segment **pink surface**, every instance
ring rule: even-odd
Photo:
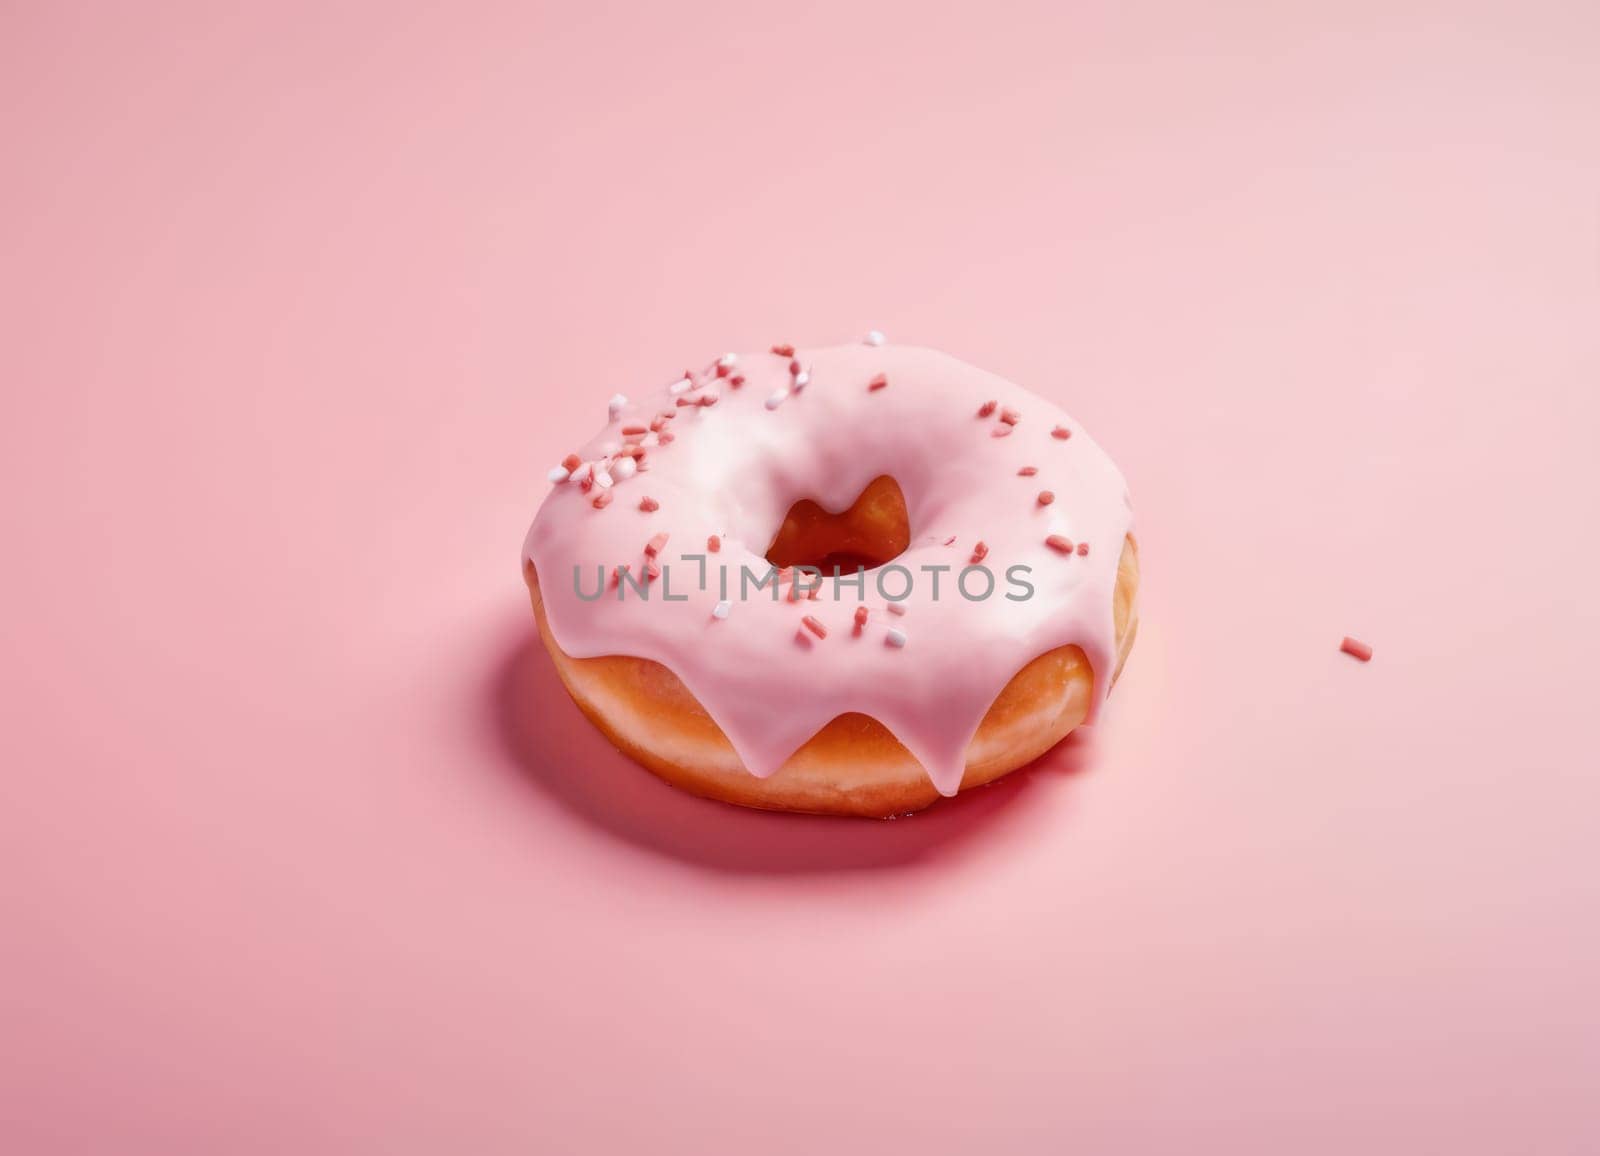
[[[1594,1151],[1600,1028],[1593,680],[1600,357],[1600,21],[1591,5],[1404,4],[977,6],[960,15],[914,6],[445,7],[9,5],[0,17],[0,342],[4,643],[0,777],[0,1148],[8,1152],[735,1152],[1065,1150],[1129,1152]],[[870,326],[951,352],[1062,402],[1118,460],[1137,501],[1146,580],[1140,641],[1101,727],[1004,784],[891,825],[751,815],[676,795],[606,749],[560,692],[533,635],[516,556],[545,475],[614,390],[730,348],[847,339]],[[1337,651],[1346,633],[1375,645],[1367,666]]]

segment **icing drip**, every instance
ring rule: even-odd
[[[836,715],[856,711],[879,720],[920,761],[941,794],[955,794],[964,772],[967,748],[998,692],[1031,659],[1064,644],[1078,644],[1094,670],[1093,723],[1115,664],[1112,600],[1122,543],[1132,524],[1125,483],[1108,456],[1059,408],[1007,381],[931,349],[863,343],[799,352],[785,344],[764,353],[724,355],[702,373],[611,401],[608,424],[561,469],[527,536],[523,556],[537,568],[553,640],[573,658],[623,654],[661,662],[680,678],[727,735],[749,772],[765,778]],[[909,549],[886,566],[867,573],[859,596],[854,579],[808,591],[789,580],[775,599],[764,555],[791,505],[805,497],[830,510],[846,510],[874,477],[893,476],[904,494],[912,533]],[[721,393],[706,388],[735,367],[752,388]],[[630,581],[606,580],[624,568],[648,576],[642,596]],[[623,500],[596,505],[596,484]],[[977,562],[992,575],[993,591],[982,573],[959,575]],[[637,466],[616,468],[619,453]]]

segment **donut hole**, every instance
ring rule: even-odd
[[[836,568],[847,573],[886,565],[905,551],[910,544],[910,524],[902,489],[893,478],[883,474],[870,482],[847,509],[832,513],[809,498],[796,501],[789,509],[764,557],[777,567],[810,566],[828,575]]]

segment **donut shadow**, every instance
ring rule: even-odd
[[[492,675],[489,697],[494,729],[507,756],[508,769],[525,784],[599,832],[644,850],[715,872],[767,875],[878,871],[921,866],[955,857],[983,841],[1001,841],[1022,798],[1080,773],[1093,762],[1094,742],[1077,731],[1039,759],[995,783],[939,802],[915,815],[884,821],[760,811],[693,796],[668,785],[615,749],[571,701],[536,631],[513,645]]]

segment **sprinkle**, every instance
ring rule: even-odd
[[[638,507],[640,511],[648,513],[653,512],[659,509],[660,505],[658,501],[652,497],[646,496],[640,502]]]
[[[551,469],[547,474],[547,480],[553,484],[561,484],[567,481],[570,476],[570,471],[566,468],[562,466],[558,466]]]
[[[611,468],[611,472],[616,479],[625,480],[634,475],[637,469],[637,463],[631,454],[619,456],[615,459]]]
[[[879,373],[872,378],[868,384],[868,391],[878,391],[888,386],[888,379],[885,373]]]
[[[801,369],[794,375],[792,384],[794,390],[799,391],[809,384],[811,377],[809,370]]]
[[[883,345],[885,341],[885,335],[880,331],[874,329],[867,332],[863,339],[865,344],[874,347]]]
[[[1031,466],[1022,466],[1017,472],[1019,476],[1028,477],[1035,476],[1038,472],[1037,467]]]
[[[637,470],[641,473],[648,471],[652,468],[649,460],[641,457],[637,461]]]
[[[1089,544],[1086,542],[1079,542],[1076,547],[1076,553],[1080,556],[1087,556],[1089,552]]]
[[[986,418],[995,412],[998,404],[995,400],[990,400],[984,402],[977,411],[978,418]]]
[[[1341,640],[1340,651],[1345,653],[1364,663],[1370,661],[1374,651],[1370,646],[1356,639],[1350,637],[1346,637]]]
[[[686,372],[685,377],[673,382],[668,389],[669,395],[676,396],[685,392],[694,387],[694,381],[692,376]]]
[[[885,641],[888,646],[895,648],[902,648],[906,645],[907,639],[906,633],[902,630],[898,628],[890,628],[887,632]]]
[[[796,375],[800,373],[803,367],[797,358],[790,361],[788,368],[791,375]]]
[[[869,613],[866,607],[860,606],[854,611],[854,633],[858,635],[860,634],[869,617]]]
[[[1074,548],[1071,540],[1061,535],[1051,535],[1044,540],[1046,545],[1059,553],[1070,554]]]
[[[644,551],[647,557],[654,558],[658,556],[668,540],[669,536],[668,532],[662,532],[653,536],[645,546]]]
[[[740,388],[745,382],[745,377],[741,374],[734,374],[728,379],[730,387],[734,389]]]
[[[720,399],[720,395],[718,391],[714,389],[706,389],[697,399],[696,404],[702,407],[708,407],[716,404]]]
[[[665,446],[673,442],[676,436],[667,430],[663,430],[657,434],[659,446]]]
[[[1014,427],[1009,424],[999,424],[992,428],[991,432],[991,436],[996,437],[1005,437],[1010,435]]]
[[[561,465],[570,472],[576,471],[583,460],[576,454],[570,454],[562,460]]]
[[[898,615],[906,615],[906,609],[902,602],[887,602],[887,608],[889,612]]]
[[[697,404],[697,401],[686,396],[678,396],[675,403],[679,407],[686,407],[692,405]]]
[[[581,462],[572,470],[571,478],[581,484],[586,488],[592,484],[593,467],[591,463]]]
[[[608,489],[614,484],[612,476],[607,469],[600,467],[595,469],[593,475],[595,484],[599,486],[602,490]]]
[[[613,494],[608,490],[602,490],[593,498],[592,503],[595,509],[602,509],[609,505],[612,500]]]
[[[774,392],[764,403],[767,410],[772,411],[781,406],[788,396],[788,391],[781,389]]]
[[[1020,413],[1014,409],[1007,407],[1000,410],[1000,421],[1007,425],[1014,426],[1020,421]]]
[[[663,421],[669,421],[675,419],[676,415],[675,410],[662,410],[658,415]]]
[[[1037,501],[1040,506],[1047,506],[1053,503],[1055,496],[1052,491],[1044,490],[1039,493],[1037,497]]]
[[[737,362],[737,354],[730,352],[725,354],[716,362],[716,374],[719,378],[728,376],[734,366]]]
[[[659,566],[654,561],[648,561],[645,566],[645,578],[647,583],[660,577],[661,571]]]
[[[613,421],[617,418],[628,403],[627,397],[621,393],[617,393],[610,398],[608,402],[608,414]]]
[[[649,428],[651,432],[659,432],[665,427],[667,419],[663,416],[657,415],[650,423]]]
[[[631,424],[622,427],[621,434],[625,437],[641,436],[649,431],[647,426],[636,424]]]
[[[731,603],[727,600],[721,600],[717,602],[712,611],[712,618],[719,620],[727,620],[731,611]]]
[[[795,347],[791,344],[784,343],[782,344],[776,344],[771,347],[772,353],[781,357],[792,358],[795,352]]]
[[[715,553],[720,552],[721,546],[721,540],[719,536],[715,535],[710,535],[707,540],[707,548],[710,553]]]
[[[820,639],[825,638],[827,634],[827,630],[823,623],[813,615],[807,615],[802,620],[803,625]]]
[[[1058,440],[1068,440],[1072,435],[1072,431],[1066,427],[1056,426],[1052,431],[1051,436]]]
[[[986,544],[980,540],[975,546],[972,552],[971,559],[971,564],[978,564],[988,555],[988,548]]]
[[[626,565],[619,565],[613,569],[613,580],[615,584],[620,585],[623,576],[629,572],[629,567]]]
[[[622,458],[641,459],[645,454],[645,449],[641,444],[634,442],[624,443],[617,455]]]

